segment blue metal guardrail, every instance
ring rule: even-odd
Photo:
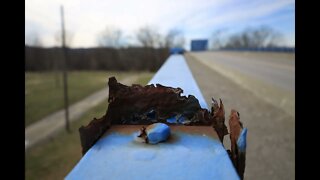
[[[174,48],[170,48],[170,55],[175,54],[182,54],[186,51],[182,48],[176,47]]]
[[[182,88],[184,92],[181,94],[186,96],[190,95],[194,95],[199,101],[201,107],[204,108],[208,109],[208,106],[195,80],[183,56],[181,55],[171,55],[161,67],[148,84],[156,84],[158,83],[167,86],[174,87],[178,87]]]
[[[126,134],[111,129],[90,149],[86,153],[74,168],[66,177],[67,180],[76,179],[168,179],[217,179],[221,180],[226,179],[231,180],[240,179],[225,149],[216,135],[210,138],[210,132],[215,134],[213,128],[209,126],[196,127],[174,126],[172,131],[176,133],[176,140],[172,143],[161,143],[157,145],[138,145],[132,141],[135,134],[133,132],[131,127],[138,131],[138,127],[133,125],[125,127],[131,130],[126,130]],[[179,87],[184,90],[183,95],[193,94],[198,100],[202,108],[209,108],[183,56],[181,55],[171,55],[151,80],[148,84],[160,84],[173,87]],[[178,128],[195,128],[198,133],[189,133]],[[119,131],[124,131],[125,128],[118,128]]]

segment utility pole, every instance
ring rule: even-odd
[[[68,89],[67,74],[68,68],[67,53],[67,49],[65,43],[65,34],[64,17],[64,10],[62,4],[60,8],[61,12],[61,25],[62,31],[61,29],[62,39],[62,47],[64,62],[63,70],[63,74],[64,96],[65,116],[66,124],[66,129],[69,134],[71,132],[69,124],[69,112],[68,108],[69,104],[68,99]]]

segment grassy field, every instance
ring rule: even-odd
[[[62,74],[57,74],[52,72],[36,73],[31,73],[27,72],[25,75],[25,126],[27,126],[54,112],[63,108],[64,107],[63,94],[63,84]],[[68,76],[68,84],[69,104],[74,103],[102,88],[107,86],[108,77],[113,76],[117,77],[118,81],[124,77],[134,73],[135,72],[128,72],[92,71],[78,71],[76,72],[70,72]]]
[[[78,129],[81,125],[86,125],[95,117],[99,118],[99,117],[103,116],[107,108],[107,103],[103,103],[90,110],[83,116],[78,120],[71,123],[72,133],[69,134],[64,131],[60,133],[54,138],[35,147],[33,147],[26,152],[26,156],[25,177],[30,180],[37,179],[47,180],[50,179],[62,179],[68,174],[81,158],[81,149],[80,140],[79,136]],[[143,84],[147,84],[154,74],[151,73],[143,73],[140,77],[136,83]]]

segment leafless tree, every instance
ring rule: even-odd
[[[214,49],[219,49],[225,46],[226,37],[225,39],[225,37],[228,30],[226,29],[217,29],[219,30],[215,30],[212,34],[211,39],[210,37],[211,44],[210,42],[211,47],[209,48]]]
[[[225,47],[230,48],[253,48],[270,47],[274,47],[280,44],[282,40],[282,34],[267,26],[262,26],[258,28],[246,28],[243,32],[232,35],[229,39]]]
[[[98,36],[98,37],[97,41],[99,46],[103,47],[107,47],[120,48],[122,43],[122,37],[123,35],[121,30],[117,28],[109,26],[107,27],[106,27],[104,31],[101,32]]]
[[[156,31],[154,27],[146,26],[139,29],[136,35],[136,37],[139,43],[144,47],[162,47],[164,45],[162,39],[161,35]]]
[[[41,47],[43,44],[37,32],[33,31],[33,32],[28,33],[25,38],[25,44],[30,46]]]
[[[175,29],[171,29],[167,34],[164,39],[165,43],[164,41],[164,46],[168,48],[177,47],[183,48],[183,47],[185,43],[185,39],[182,32],[179,30]]]

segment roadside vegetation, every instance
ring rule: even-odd
[[[63,81],[61,73],[47,72],[26,72],[25,75],[25,127],[43,118],[44,117],[61,109],[63,109],[64,105],[63,96]],[[68,87],[69,103],[70,105],[105,87],[107,86],[108,77],[113,76],[120,80],[125,77],[135,73],[132,72],[104,71],[73,71],[68,74]]]
[[[80,140],[78,131],[79,127],[83,125],[87,125],[94,117],[98,118],[104,115],[106,110],[108,106],[107,102],[103,102],[90,110],[77,120],[71,123],[71,128],[72,132],[70,134],[62,130],[58,135],[51,139],[47,141],[37,145],[29,149],[25,154],[25,177],[30,180],[37,179],[48,180],[59,179],[63,179],[73,168],[79,161],[82,157]],[[146,85],[153,76],[153,73],[144,73],[146,72],[140,74],[140,78],[135,82],[137,84]],[[106,85],[106,80],[103,78],[105,73],[102,73],[101,78],[101,84]]]

